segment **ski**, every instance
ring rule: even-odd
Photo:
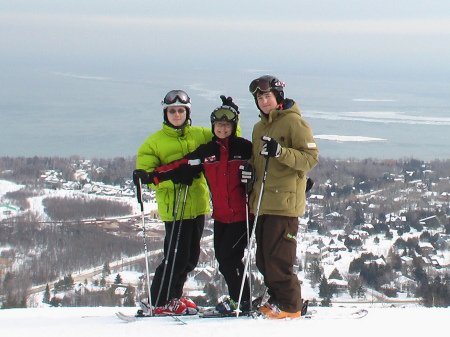
[[[178,322],[184,325],[188,323],[180,318],[181,315],[156,315],[152,316],[142,315],[128,315],[121,312],[116,312],[116,316],[123,321],[128,323],[135,322],[141,319],[156,318],[162,318],[169,317]],[[194,316],[196,315],[182,315],[184,316]]]
[[[137,320],[137,318],[138,317],[134,316],[127,315],[121,312],[116,312],[116,316],[120,319],[126,322],[133,322]]]
[[[232,317],[237,318],[236,314],[235,312],[227,313],[220,313],[215,310],[206,310],[208,311],[201,312],[197,315],[201,318],[227,318]],[[257,318],[258,314],[257,311],[253,311],[249,312],[241,312],[238,317],[248,317]]]
[[[316,310],[310,310],[302,312],[301,316],[297,318],[282,318],[279,320],[285,320],[308,319],[325,319],[360,319],[368,315],[368,310],[364,309],[359,310],[341,314],[323,315],[319,314]],[[219,313],[215,310],[205,311],[206,312],[199,313],[199,318],[236,318],[236,312],[228,313]],[[250,312],[243,312],[239,314],[239,317],[243,317],[257,319],[270,319],[263,314],[257,311],[252,311]]]
[[[260,318],[265,318],[265,316],[257,310],[248,311],[240,312],[238,316],[236,314],[236,312],[226,313],[221,313],[216,310],[212,309],[208,309],[199,313],[199,318],[217,318],[236,317],[241,317],[239,316],[247,317],[251,317],[255,319]],[[308,308],[309,300],[304,300],[301,310],[301,315],[302,317],[306,315]],[[262,301],[262,297],[259,297],[252,302],[252,306],[255,308],[261,306]],[[312,314],[309,315],[312,316]]]
[[[366,309],[359,309],[361,310],[354,311],[347,313],[328,315],[322,315],[318,314],[316,310],[314,310],[306,312],[306,314],[301,316],[300,318],[305,319],[360,319],[368,315],[368,310]]]
[[[360,319],[368,315],[368,310],[364,309],[359,310],[348,313],[332,315],[321,315],[315,310],[308,311],[297,318],[282,318],[278,320],[314,319],[325,319],[323,320],[332,319]],[[203,313],[198,315],[201,318],[224,318],[231,317],[236,318],[236,314],[234,313],[225,314],[215,313]],[[271,319],[257,311],[250,312],[240,313],[239,317],[250,317],[254,319]]]

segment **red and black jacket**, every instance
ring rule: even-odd
[[[252,150],[252,142],[241,137],[231,136],[222,140],[215,137],[211,141],[206,144],[200,145],[197,149],[180,159],[163,166],[159,167],[152,172],[156,174],[155,180],[159,181],[172,180],[177,181],[184,180],[187,176],[192,178],[197,177],[200,173],[204,173],[209,186],[212,197],[213,212],[212,218],[224,223],[232,223],[246,220],[246,205],[245,186],[241,183],[238,170],[240,166],[250,158]]]

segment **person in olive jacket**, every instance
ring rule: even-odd
[[[232,313],[237,307],[244,268],[242,260],[247,243],[248,228],[247,199],[245,186],[239,179],[239,167],[251,158],[252,146],[251,141],[236,136],[239,113],[236,105],[232,106],[222,105],[213,111],[210,118],[214,135],[212,140],[206,144],[201,145],[195,150],[182,158],[171,163],[157,168],[149,174],[149,178],[156,185],[168,180],[176,181],[192,179],[203,173],[206,178],[211,194],[213,210],[212,217],[214,221],[214,248],[220,271],[224,277],[229,291],[229,297],[227,297],[216,306],[216,310],[221,313]],[[243,299],[240,309],[244,311],[249,311],[250,293],[248,281],[244,282]]]
[[[301,116],[300,110],[295,100],[284,98],[284,83],[273,76],[265,75],[252,81],[249,89],[260,112],[260,121],[255,124],[252,133],[253,153],[249,162],[253,167],[255,173],[253,177],[251,169],[247,172],[241,170],[241,178],[250,177],[254,178],[254,185],[250,200],[250,208],[253,213],[259,210],[256,227],[256,264],[263,277],[270,296],[268,302],[261,306],[258,310],[269,318],[300,317],[302,307],[301,290],[298,278],[293,272],[293,266],[296,258],[298,218],[304,214],[306,199],[305,193],[307,181],[306,173],[318,163],[318,148],[309,125]],[[262,181],[266,173],[266,177],[261,202],[259,203]]]

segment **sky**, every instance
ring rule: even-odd
[[[74,71],[94,67],[100,77],[103,69],[148,61],[173,71],[191,65],[198,66],[198,59],[207,56],[206,65],[255,69],[275,66],[278,62],[316,72],[332,71],[337,73],[351,67],[355,73],[371,74],[371,68],[387,67],[394,72],[405,74],[414,67],[422,67],[428,76],[448,76],[450,53],[450,4],[446,1],[374,1],[342,0],[321,1],[287,0],[276,4],[271,1],[227,1],[213,2],[205,0],[189,1],[123,1],[119,0],[99,1],[51,1],[19,0],[0,3],[2,60],[24,65],[59,66],[72,66]]]
[[[51,155],[68,156],[76,154],[101,157],[134,155],[144,138],[161,126],[161,100],[166,92],[175,88],[187,88],[193,100],[202,111],[212,111],[218,104],[218,95],[225,93],[237,99],[244,112],[256,110],[246,88],[250,80],[265,73],[275,74],[291,85],[291,92],[300,93],[307,108],[309,99],[314,107],[321,107],[317,102],[335,102],[333,95],[343,90],[343,80],[352,79],[364,88],[370,80],[371,89],[387,92],[419,86],[425,102],[431,96],[448,92],[450,71],[450,2],[441,0],[429,2],[417,1],[300,0],[270,1],[220,1],[196,0],[190,1],[158,0],[58,1],[16,0],[0,2],[0,110],[2,122],[0,128],[0,144],[9,143],[0,150],[0,155]],[[197,118],[198,125],[208,126],[208,112]],[[152,127],[146,125],[150,110],[152,114]]]

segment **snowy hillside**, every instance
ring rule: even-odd
[[[354,250],[353,252],[347,250],[343,251],[329,252],[327,256],[322,258],[323,275],[328,278],[331,272],[336,268],[345,278],[350,263],[361,254],[361,251]],[[311,249],[317,241],[323,241],[327,246],[331,239],[317,234],[316,232],[304,232],[300,231],[298,237],[298,248],[297,255],[299,259],[299,263],[303,267],[307,250]],[[370,252],[377,256],[387,256],[392,244],[396,238],[388,239],[381,236],[375,243],[374,239],[369,237],[365,242],[364,249],[365,252]],[[74,191],[46,189],[44,194],[30,198],[31,210],[42,219],[46,217],[42,204],[42,200],[45,196],[58,194],[62,196],[70,194],[82,194],[82,191]],[[306,299],[319,299],[319,292],[318,285],[311,286],[311,282],[304,268],[300,268],[298,276],[302,283],[302,297]],[[367,292],[363,301],[379,301],[385,303],[398,303],[402,304],[409,301],[416,302],[417,299],[411,298],[407,298],[407,293],[398,293],[398,297],[389,299],[379,293]],[[0,180],[0,196],[9,191],[13,191],[21,188],[21,186],[4,180]],[[203,288],[190,279],[186,285],[186,295],[191,296],[197,296],[201,290]],[[126,279],[123,284],[137,284],[137,279],[142,276],[142,273],[132,272],[125,273],[121,271],[121,277]],[[42,292],[36,294],[29,298],[29,307],[38,307],[42,306]],[[333,297],[333,301],[341,303],[354,300],[348,294],[348,292],[343,292]],[[138,205],[135,198],[121,198],[134,206],[134,214],[139,214]],[[91,273],[93,270],[75,272],[72,274],[80,280],[85,280],[84,276],[87,272]],[[157,206],[153,203],[146,203],[146,211]],[[118,272],[111,274],[109,283],[113,283]],[[449,252],[442,253],[445,260],[450,260]],[[203,240],[204,248],[209,244],[208,240]],[[408,235],[420,235],[413,231]],[[116,263],[124,263],[123,259]],[[99,274],[102,266],[98,266]]]
[[[135,308],[116,308],[112,307],[94,308],[53,308],[0,310],[0,336],[68,337],[97,336],[170,336],[196,337],[211,336],[217,337],[242,336],[289,336],[293,335],[304,336],[352,336],[350,335],[419,336],[440,331],[444,332],[448,309],[429,309],[421,307],[397,308],[383,308],[367,306],[369,313],[366,317],[359,319],[351,319],[348,314],[357,309],[348,307],[317,308],[316,317],[311,319],[281,320],[279,321],[247,318],[203,319],[193,316],[184,318],[186,325],[181,324],[169,317],[151,318],[131,323],[126,323],[115,317],[115,312],[120,310],[131,315],[135,312]]]

